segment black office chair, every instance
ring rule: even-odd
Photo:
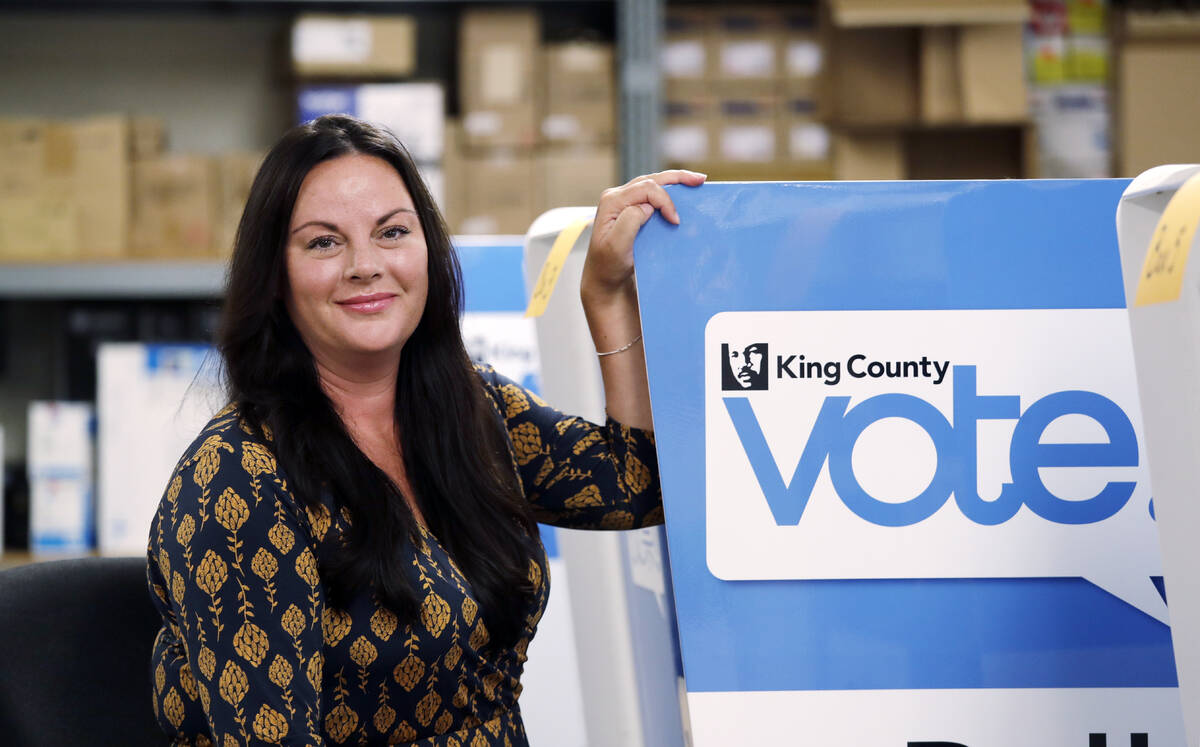
[[[17,747],[60,747],[64,745],[166,745],[167,739],[155,722],[151,702],[150,654],[160,620],[148,597],[144,558],[86,558],[33,563],[0,572],[0,743]]]

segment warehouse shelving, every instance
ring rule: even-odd
[[[104,263],[34,264],[0,264],[0,298],[21,299],[166,299],[212,298],[220,295],[224,277],[224,262],[217,260],[196,261],[139,261]]]

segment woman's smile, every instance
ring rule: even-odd
[[[335,302],[341,306],[352,312],[364,314],[374,314],[385,310],[391,306],[397,294],[381,292],[357,296]]]

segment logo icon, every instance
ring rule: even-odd
[[[722,342],[722,391],[760,391],[768,389],[768,347],[767,343],[757,342],[741,347]]]

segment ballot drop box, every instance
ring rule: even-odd
[[[666,512],[669,553],[693,744],[791,744],[836,747],[914,746],[1023,747],[1183,745],[1183,722],[1115,219],[1125,180],[969,182],[722,183],[668,188],[683,221],[677,226],[653,216],[635,243],[637,277]]]

